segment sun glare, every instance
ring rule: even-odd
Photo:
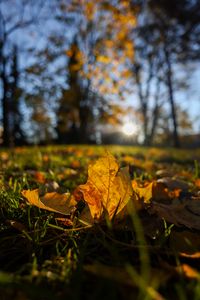
[[[122,131],[125,135],[130,136],[136,133],[137,129],[136,130],[136,125],[130,122],[128,122],[124,124],[122,128]]]

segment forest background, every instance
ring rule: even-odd
[[[84,144],[131,144],[181,146],[199,147],[199,122],[200,100],[199,96],[200,28],[200,3],[196,0],[133,0],[112,0],[108,1],[72,0],[49,1],[39,0],[0,0],[0,81],[1,117],[0,122],[1,138],[0,143],[4,146],[13,146],[29,144],[68,144],[73,143]]]

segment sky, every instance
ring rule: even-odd
[[[178,96],[177,98],[178,102],[182,104],[183,108],[185,108],[189,113],[193,122],[193,127],[195,132],[198,133],[200,132],[200,63],[198,63],[194,65],[194,70],[190,73],[192,74],[188,74],[189,88],[189,89],[181,93],[180,94],[180,100]]]
[[[193,65],[192,64],[191,72],[188,72],[188,68],[184,69],[184,68],[179,70],[179,76],[181,77],[185,76],[188,84],[188,89],[181,90],[176,92],[175,95],[175,99],[176,103],[180,105],[182,108],[188,112],[189,116],[193,126],[193,129],[194,133],[200,133],[200,62]],[[134,93],[128,96],[127,95],[126,104],[128,106],[133,106],[133,108],[137,109],[138,105],[138,100],[135,94]]]

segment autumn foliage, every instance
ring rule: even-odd
[[[130,179],[129,171],[127,167],[121,168],[112,154],[106,151],[106,154],[95,162],[89,165],[88,170],[88,179],[86,183],[78,186],[74,194],[59,194],[55,192],[48,193],[40,197],[38,189],[31,191],[22,190],[22,195],[27,199],[30,204],[35,205],[42,209],[52,211],[66,215],[70,215],[72,208],[76,208],[77,203],[81,200],[85,202],[86,206],[82,213],[84,217],[92,223],[104,221],[106,217],[110,220],[118,218],[118,216],[122,217],[120,213],[122,210],[124,219],[131,213],[130,202],[135,211],[145,209],[151,214],[155,214],[169,222],[179,226],[183,225],[189,228],[200,230],[199,216],[198,212],[200,209],[200,202],[194,199],[186,200],[182,202],[178,200],[181,192],[189,188],[188,184],[182,181],[168,177],[164,177],[155,181],[144,183],[142,187],[137,181]],[[76,196],[79,190],[79,197]],[[80,197],[80,192],[82,195],[82,200]],[[79,217],[81,221],[81,213]]]
[[[191,284],[198,285],[199,279],[199,268],[198,263],[200,258],[199,225],[199,173],[198,162],[199,152],[177,151],[172,152],[162,149],[124,147],[114,146],[106,150],[102,147],[88,146],[70,146],[58,147],[52,146],[48,148],[17,148],[12,151],[0,151],[0,162],[2,170],[0,175],[1,193],[0,212],[1,220],[0,239],[1,243],[0,256],[1,267],[0,278],[0,292],[3,278],[22,287],[22,282],[25,289],[22,293],[26,295],[28,281],[40,293],[39,287],[45,290],[45,296],[50,291],[60,295],[58,299],[64,298],[66,294],[75,295],[80,276],[84,277],[84,294],[86,288],[91,294],[91,281],[94,286],[93,291],[99,290],[106,283],[111,291],[124,294],[122,299],[132,299],[138,292],[144,295],[148,294],[151,299],[169,299],[169,288],[177,286],[188,295]],[[127,296],[127,288],[132,294]],[[9,287],[10,294],[14,287]],[[49,285],[46,290],[44,283]]]

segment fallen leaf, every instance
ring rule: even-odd
[[[138,198],[139,201],[142,201],[147,204],[151,202],[152,199],[156,201],[167,200],[171,199],[170,198],[170,196],[168,190],[164,184],[160,182],[154,181],[151,182],[142,187],[141,188],[137,182],[138,181],[133,180],[132,182],[132,186],[135,193]]]
[[[164,169],[156,171],[156,176],[160,178],[167,177],[173,177],[173,173],[168,170],[165,170]]]
[[[152,182],[148,184],[144,187],[140,187],[136,180],[133,180],[132,183],[133,190],[138,198],[139,201],[144,201],[142,202],[149,204],[153,196],[153,185],[154,183]]]
[[[47,193],[43,196],[39,197],[39,191],[40,190],[37,189],[33,190],[24,190],[22,191],[22,195],[26,198],[31,205],[34,205],[42,209],[67,215],[69,215],[72,209],[77,203],[74,199],[69,193],[60,194],[56,192],[53,192]]]
[[[198,271],[187,264],[183,264],[177,267],[177,271],[182,274],[186,277],[192,279],[200,279],[200,273]]]
[[[73,224],[72,220],[71,220],[68,218],[56,218],[54,219],[60,223],[62,223],[62,225],[69,227],[73,226]]]
[[[153,184],[153,200],[158,201],[160,201],[158,202],[165,200],[163,201],[170,200],[170,196],[169,191],[165,184],[164,184],[161,182],[155,181]]]
[[[195,229],[200,230],[200,201],[196,200],[192,201],[193,200],[188,200],[183,203],[173,204],[168,205],[160,203],[154,202],[152,202],[152,206],[151,211],[155,213],[160,217],[165,219],[168,222],[176,225],[177,226],[183,226],[187,227],[191,229]]]
[[[133,195],[133,191],[129,175],[128,168],[120,169],[118,164],[116,160],[110,153],[106,153],[106,155],[100,158],[94,163],[89,165],[88,170],[88,179],[86,184],[78,186],[80,190],[83,194],[84,200],[88,205],[90,210],[91,216],[95,219],[99,220],[104,212],[106,211],[110,220],[114,215],[119,213],[126,205]]]
[[[0,154],[0,158],[3,162],[7,162],[9,159],[9,154],[6,152],[1,152]]]
[[[182,180],[181,180],[174,178],[168,177],[164,177],[162,178],[157,180],[157,182],[159,182],[165,184],[168,189],[172,190],[179,189],[184,190],[188,190],[189,186],[188,183]]]
[[[200,188],[200,178],[199,178],[195,180],[195,183],[196,187]]]
[[[90,225],[94,224],[94,218],[92,216],[88,205],[86,203],[86,205],[82,211],[78,219],[78,221],[81,221],[79,222],[85,225]]]
[[[46,154],[45,153],[42,157],[43,162],[47,163],[48,162],[50,161],[50,157]]]
[[[133,156],[128,155],[124,155],[126,156],[123,156],[123,162],[127,163],[128,164],[134,164],[136,160]]]
[[[34,174],[34,176],[35,180],[39,183],[45,183],[46,180],[44,172],[42,172],[36,171]]]
[[[26,231],[27,231],[27,229],[25,225],[20,222],[19,222],[15,220],[6,220],[6,224],[11,226],[21,232]]]
[[[73,169],[77,169],[81,167],[81,164],[79,160],[73,160],[70,165]]]
[[[197,252],[190,254],[182,252],[178,254],[182,257],[193,259],[200,259],[200,252]]]
[[[182,190],[183,189],[177,189],[179,188],[172,190],[174,191],[169,191],[168,194],[171,199],[176,199],[180,197]]]

